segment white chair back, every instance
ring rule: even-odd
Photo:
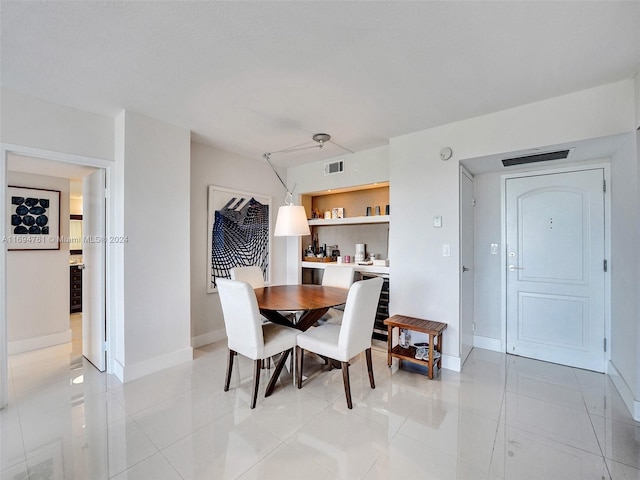
[[[262,358],[262,354],[264,350],[264,341],[262,325],[262,318],[260,314],[256,297],[252,287],[249,283],[241,281],[220,278],[216,280],[220,301],[221,301],[229,349],[235,351],[252,359]]]
[[[250,284],[254,289],[261,288],[265,286],[264,276],[262,270],[259,266],[247,266],[243,267],[235,267],[230,270],[230,275],[232,280],[236,280],[246,282]]]
[[[337,287],[346,289],[351,287],[354,281],[355,268],[351,266],[347,266],[327,265],[324,270],[322,281],[323,286]]]
[[[338,341],[338,349],[342,352],[346,352],[346,358],[350,358],[371,347],[371,340],[376,313],[382,287],[384,280],[380,277],[356,282],[351,287],[348,294]]]

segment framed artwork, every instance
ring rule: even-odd
[[[212,293],[217,291],[216,278],[230,278],[230,269],[240,266],[261,266],[266,283],[270,278],[270,213],[271,197],[255,193],[240,191],[217,186],[208,186],[208,217],[207,221],[208,241],[208,257],[207,292]]]
[[[7,220],[9,224],[6,229],[7,235],[6,241],[8,250],[59,250],[60,222],[60,191],[29,188],[28,187],[8,186],[7,191]]]

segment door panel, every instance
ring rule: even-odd
[[[474,207],[473,203],[474,191],[473,180],[462,171],[460,177],[461,199],[461,248],[460,259],[461,263],[460,282],[460,341],[461,361],[462,365],[473,348],[474,299]]]
[[[105,174],[104,169],[99,169],[83,179],[83,261],[84,265],[83,280],[83,311],[82,318],[83,340],[83,355],[97,368],[101,371],[106,370],[105,351],[106,330],[105,293]]]
[[[506,179],[507,276],[507,352],[533,358],[603,372],[604,368],[604,218],[603,169],[581,171]]]

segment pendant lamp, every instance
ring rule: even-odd
[[[314,148],[322,148],[325,142],[330,141],[331,136],[327,134],[321,133],[313,135],[313,140],[318,144],[314,145],[299,147],[294,147],[270,153],[264,153],[263,156],[270,166],[285,189],[286,190],[285,205],[280,207],[278,211],[274,233],[274,236],[305,236],[311,234],[306,213],[305,208],[294,204],[292,191],[287,186],[275,168],[271,161],[271,156],[275,154],[286,153]]]

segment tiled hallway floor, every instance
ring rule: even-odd
[[[369,388],[364,357],[355,358],[351,368],[354,410],[346,409],[340,370],[321,371],[321,364],[305,356],[305,374],[310,376],[301,390],[294,388],[286,371],[272,397],[262,397],[271,371],[264,369],[257,408],[249,409],[252,364],[239,356],[229,392],[223,392],[227,343],[221,342],[195,350],[195,361],[122,385],[110,375],[100,374],[68,344],[10,357],[10,406],[0,412],[0,476],[3,480],[48,479],[177,479],[557,479],[640,479],[640,423],[633,421],[610,380],[604,375],[478,349],[473,350],[461,374],[445,370],[436,379],[386,366],[386,353],[374,350],[375,391]]]

